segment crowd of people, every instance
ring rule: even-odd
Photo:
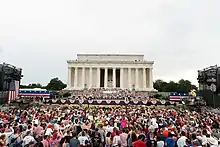
[[[38,108],[33,106],[25,109],[21,108],[10,108],[0,111],[0,147],[73,147],[155,147],[197,147],[201,146],[210,147],[217,147],[220,136],[219,129],[220,115],[210,112],[205,112],[191,111],[184,109],[162,108],[154,107],[154,108],[135,106],[120,106],[114,107],[90,106],[56,105],[45,105],[41,104]]]
[[[103,100],[109,99],[113,99],[122,100],[126,97],[131,98],[148,98],[149,96],[149,92],[140,91],[130,90],[123,89],[117,88],[110,88],[112,89],[104,88],[91,88],[87,89],[79,90],[72,91],[71,96],[71,97],[78,98],[83,98],[81,97],[88,99],[105,99]]]

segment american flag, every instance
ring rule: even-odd
[[[188,96],[188,94],[186,93],[170,93],[168,99],[171,101],[181,101],[183,98]]]
[[[12,81],[10,84],[8,98],[8,103],[9,103],[14,100],[17,99],[17,98],[19,94],[19,86],[20,82],[18,81]]]

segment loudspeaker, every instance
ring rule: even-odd
[[[0,71],[0,91],[3,91],[4,83],[4,72]]]
[[[218,68],[216,82],[216,93],[219,94],[220,92],[220,69]]]

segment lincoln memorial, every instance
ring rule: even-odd
[[[77,60],[67,60],[68,66],[68,84],[67,88],[70,90],[78,90],[86,88],[111,88],[130,89],[134,89],[138,91],[154,91],[153,84],[153,67],[154,61],[148,61],[144,60],[144,55],[124,54],[77,54]]]

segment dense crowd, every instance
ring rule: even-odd
[[[117,88],[107,89],[109,88],[91,88],[87,89],[81,90],[76,90],[71,93],[71,97],[77,98],[94,99],[118,99],[120,100],[126,98],[124,97],[133,98],[147,98],[149,97],[149,93],[147,92],[137,91],[133,90],[129,90]]]
[[[165,147],[195,147],[200,146],[217,147],[220,136],[219,130],[220,115],[209,112],[198,112],[181,109],[161,108],[155,108],[131,106],[107,107],[89,107],[66,105],[58,105],[50,106],[42,105],[37,108],[35,107],[29,107],[28,109],[16,108],[10,108],[7,110],[1,110],[0,115],[0,147],[10,146],[11,147],[91,147]]]

